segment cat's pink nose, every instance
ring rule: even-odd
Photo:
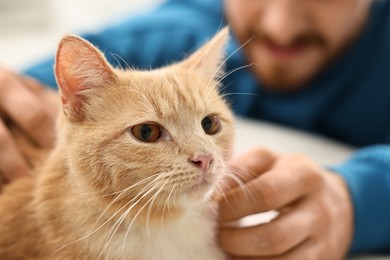
[[[193,164],[201,169],[203,172],[204,173],[209,169],[210,165],[211,164],[213,160],[213,156],[211,155],[196,155],[198,156],[193,156],[190,160],[192,163]]]

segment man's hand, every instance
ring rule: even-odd
[[[226,199],[221,200],[220,211],[221,225],[219,240],[222,247],[233,259],[273,259],[288,260],[292,259],[329,260],[343,259],[351,242],[353,225],[353,212],[352,205],[347,188],[342,178],[324,169],[303,155],[277,155],[262,149],[256,149],[240,156],[233,161],[233,168],[245,185],[232,187],[226,194]],[[224,227],[223,222],[236,220],[248,215],[268,211],[276,210],[281,214],[269,223],[245,228]]]
[[[57,109],[55,102],[45,89],[36,81],[30,78],[19,76],[4,69],[0,68],[0,177],[5,179],[8,182],[29,173],[31,167],[23,156],[10,130],[11,126],[21,129],[26,136],[38,147],[45,148],[49,148],[53,145],[55,120]]]

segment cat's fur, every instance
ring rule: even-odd
[[[192,260],[213,260],[224,259],[224,255],[215,242],[215,215],[216,207],[211,197],[225,171],[225,162],[231,155],[233,135],[233,117],[228,107],[219,95],[216,79],[221,71],[225,43],[229,33],[225,28],[209,42],[183,62],[152,71],[118,70],[111,67],[100,52],[87,42],[75,36],[64,37],[57,51],[55,71],[60,90],[63,111],[59,117],[57,143],[47,160],[34,176],[23,178],[5,187],[0,197],[0,259],[71,259]],[[143,143],[130,134],[131,127],[146,122],[157,122],[166,130],[162,137],[156,143]],[[207,135],[202,128],[201,120],[209,115],[218,115],[222,128],[216,135]],[[212,154],[213,160],[208,171],[204,173],[188,159],[201,154]]]

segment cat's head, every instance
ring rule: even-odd
[[[64,147],[66,162],[75,181],[79,181],[85,190],[108,195],[111,199],[116,198],[118,203],[139,203],[144,205],[153,203],[153,207],[164,207],[168,204],[178,206],[191,200],[202,201],[209,197],[226,170],[226,162],[231,155],[233,142],[233,119],[232,114],[219,92],[218,78],[221,74],[224,56],[224,49],[228,36],[228,30],[224,29],[200,49],[183,61],[157,70],[145,71],[115,69],[108,64],[102,53],[89,43],[77,36],[67,36],[60,43],[56,58],[55,72],[60,91],[63,110],[63,121],[59,136],[59,144]]]

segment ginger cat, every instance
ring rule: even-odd
[[[34,176],[24,177],[5,187],[0,196],[0,259],[73,259],[186,260],[214,260],[225,259],[225,255],[215,243],[215,231],[216,205],[210,197],[221,184],[220,180],[227,172],[225,163],[231,155],[233,142],[233,116],[227,105],[218,92],[218,76],[220,76],[228,30],[224,29],[204,46],[182,62],[152,71],[120,70],[112,68],[98,49],[77,36],[66,36],[59,45],[56,57],[55,72],[60,91],[62,110],[59,117],[56,146]]]

